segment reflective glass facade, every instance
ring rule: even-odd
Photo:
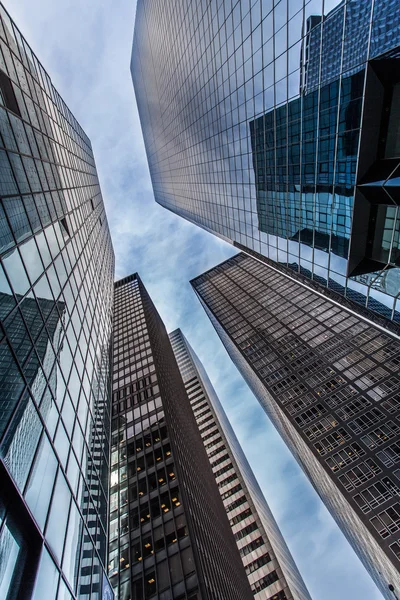
[[[245,254],[239,254],[197,278],[191,283],[229,353],[261,404],[386,598],[390,599],[389,584],[400,590],[400,447],[398,442],[400,431],[400,337],[390,322],[382,318],[373,323],[361,314],[356,304],[347,301],[337,302],[318,286],[312,289],[307,278],[265,259],[259,261]]]
[[[250,600],[252,595],[218,490],[165,328],[151,300],[138,275],[131,275],[115,284],[111,470],[109,577],[119,600]]]
[[[59,600],[112,598],[106,573],[110,414],[110,375],[109,371],[114,269],[114,255],[90,141],[53,86],[50,78],[0,4],[0,395],[0,598],[8,600],[16,598]]]
[[[131,67],[156,201],[165,207],[247,251],[254,251],[296,271],[390,319],[400,320],[400,214],[399,210],[400,160],[400,6],[398,0],[204,0],[194,4],[188,1],[138,0]]]
[[[242,560],[255,600],[310,600],[310,596],[263,495],[212,385],[200,361],[180,329],[169,334],[174,353],[185,385],[188,396],[219,490]]]

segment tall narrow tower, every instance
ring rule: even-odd
[[[311,287],[307,278],[271,263],[267,264],[244,254],[239,254],[193,280],[192,284],[205,309],[233,360],[277,429],[386,598],[393,598],[388,586],[393,584],[398,596],[400,591],[400,447],[399,443],[400,425],[400,338],[398,328],[385,319],[376,319],[375,324],[353,304],[343,299],[338,304],[337,296],[317,286]]]
[[[258,484],[213,387],[202,364],[180,329],[169,334],[175,355],[185,386],[193,413],[217,483],[254,597],[257,600],[310,600],[310,596]]]
[[[134,274],[115,283],[111,483],[109,576],[119,599],[127,600],[168,599],[213,600],[250,600],[252,595],[207,456],[164,325],[138,275]]]
[[[111,591],[106,575],[110,418],[110,361],[114,268],[114,254],[90,141],[53,85],[50,77],[0,3],[0,395],[0,597],[9,600],[16,598],[33,599],[79,598],[83,600],[97,600]]]

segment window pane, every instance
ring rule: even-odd
[[[63,562],[63,571],[71,586],[73,586],[73,579],[77,566],[77,561],[79,558],[80,538],[83,530],[83,524],[75,503],[72,500],[71,511],[67,531],[67,536],[64,553]]]
[[[61,557],[63,548],[66,527],[68,516],[70,500],[70,493],[64,477],[61,472],[59,472],[53,497],[50,515],[46,531],[46,538],[55,554],[57,558],[61,561]]]
[[[42,555],[38,572],[34,592],[31,600],[54,600],[57,588],[59,574],[57,569],[47,550],[43,547]]]
[[[26,489],[25,496],[26,501],[34,516],[39,526],[43,529],[45,522],[48,508],[57,468],[57,461],[45,434],[42,439],[31,476]]]
[[[21,550],[20,545],[14,537],[6,524],[2,532],[0,539],[0,598],[6,599],[12,584],[12,581],[20,552]]]

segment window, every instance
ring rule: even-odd
[[[203,419],[199,421],[197,421],[197,423],[199,427],[205,423],[209,422],[209,421],[214,419],[214,417],[211,413],[210,415]]]
[[[226,508],[226,512],[229,512],[233,510],[246,502],[247,500],[245,495],[242,496],[230,504],[225,507]],[[241,486],[236,486],[240,488],[241,490]]]
[[[0,70],[0,83],[1,103],[14,113],[21,117],[21,113],[18,104],[13,88],[10,78],[3,72],[5,71]]]
[[[337,447],[341,445],[351,438],[348,432],[343,428],[339,428],[335,433],[330,434],[316,443],[314,445],[318,453],[322,456]]]
[[[362,463],[349,470],[343,475],[339,477],[339,480],[346,490],[350,491],[366,482],[371,479],[377,474],[381,473],[381,470],[372,459],[369,459]]]
[[[247,555],[251,552],[255,550],[264,544],[263,538],[261,536],[240,549],[240,553],[241,557],[243,557]]]
[[[52,599],[55,598],[59,576],[59,572],[45,547],[44,546],[42,553],[36,578],[34,591],[31,600],[42,600],[45,596]],[[109,560],[112,560],[111,555]]]
[[[183,576],[181,564],[181,559],[179,554],[175,554],[169,558],[169,565],[170,571],[171,581],[173,585],[177,583],[183,579]]]
[[[195,571],[195,567],[194,562],[193,555],[192,551],[190,547],[188,547],[181,552],[181,559],[183,568],[184,576],[186,577]]]
[[[196,412],[198,411],[194,411],[196,419],[197,420],[206,415],[210,413],[210,410],[208,406],[207,406],[205,410],[202,410],[202,412],[198,413]],[[198,407],[201,410],[203,407],[203,405]],[[198,421],[199,423],[201,422],[199,421]]]
[[[230,483],[238,479],[238,478],[235,472],[233,474],[224,479],[217,483],[218,487],[221,488]]]
[[[251,587],[253,594],[256,594],[278,580],[279,578],[276,571],[274,570],[255,583],[251,585]]]
[[[205,449],[207,450],[215,446],[216,444],[221,442],[223,438],[219,437],[218,438],[207,444],[205,444]],[[225,448],[225,445],[224,445],[219,449]],[[209,456],[210,458],[212,455],[212,453],[210,453]],[[203,440],[206,439],[206,435],[203,439]]]
[[[18,532],[12,525],[10,519],[7,519],[2,528],[0,536],[0,556],[2,567],[0,574],[0,597],[8,600],[14,597],[13,588],[17,579],[21,561],[25,559],[24,544],[21,536]]]
[[[235,540],[238,541],[257,529],[257,527],[258,527],[256,522],[253,522],[245,527],[234,534]]]
[[[400,495],[400,490],[387,476],[381,480],[370,486],[355,496],[354,499],[363,512],[366,513],[382,504],[395,495]]]
[[[296,400],[289,404],[287,406],[288,413],[291,415],[294,415],[303,410],[315,400],[315,399],[310,396],[306,396],[302,398],[297,398]]]
[[[223,463],[225,461],[230,459],[229,455],[226,453],[221,457],[217,459],[213,462],[211,463],[211,467],[213,468],[218,465]],[[222,450],[221,448],[220,450]]]
[[[178,515],[176,518],[176,526],[178,539],[182,539],[188,535],[188,530],[185,517],[182,513],[182,515]]]
[[[249,508],[247,509],[235,516],[230,519],[230,525],[232,526],[238,523],[251,516],[252,514],[251,509]]]
[[[399,542],[395,542],[389,546],[392,551],[395,555],[398,560],[400,561],[400,547]]]
[[[295,417],[296,423],[301,427],[309,423],[318,418],[327,412],[326,408],[320,403],[316,405],[305,411],[301,414]]]
[[[60,225],[61,223],[63,233],[64,233],[69,237],[71,236],[70,232],[67,219],[65,216],[64,218],[60,219]]]
[[[349,428],[356,434],[358,434],[367,429],[373,425],[377,422],[383,419],[385,416],[379,409],[374,408],[359,417],[348,423]]]
[[[336,392],[337,388],[343,385],[345,382],[339,375],[325,382],[317,388],[315,390],[317,394],[321,397],[327,396],[331,394],[332,392]]]
[[[252,562],[247,565],[245,569],[247,575],[249,575],[263,566],[269,563],[271,560],[270,554],[267,552],[266,554]]]
[[[337,472],[346,465],[356,460],[361,456],[365,455],[365,451],[356,443],[353,443],[342,450],[334,454],[329,458],[326,459],[326,462],[333,472]]]
[[[390,439],[397,435],[400,429],[398,425],[391,421],[389,421],[383,425],[382,425],[361,438],[361,440],[368,448],[372,449],[378,446],[383,444]]]
[[[392,466],[400,461],[400,443],[396,442],[376,454],[377,457],[384,465],[388,467]]]
[[[332,408],[350,400],[352,396],[354,396],[358,394],[357,390],[352,386],[347,386],[334,393],[335,394],[330,394],[326,397],[325,402]]]
[[[145,596],[146,600],[155,594],[157,589],[156,584],[156,575],[154,570],[150,571],[145,573]],[[142,596],[137,596],[140,597]]]
[[[315,439],[324,433],[337,426],[337,422],[331,414],[327,417],[322,419],[314,424],[310,427],[304,430],[305,435],[311,440]]]
[[[159,562],[157,566],[158,582],[158,587],[159,591],[169,588],[170,583],[169,580],[168,562],[165,560],[160,563]]]
[[[345,421],[366,408],[371,405],[370,401],[366,399],[361,397],[349,403],[336,411],[337,416],[341,419]]]
[[[370,521],[382,538],[386,538],[390,535],[397,532],[400,528],[400,505],[397,503],[382,512],[376,517],[373,517]]]
[[[267,599],[270,600],[287,600],[287,597],[284,591],[282,590],[276,594]]]
[[[242,489],[241,484],[238,484],[236,485],[221,495],[222,500],[228,498]]]
[[[389,399],[382,402],[382,407],[388,411],[389,413],[393,413],[400,409],[400,396],[399,394]]]
[[[30,593],[41,553],[42,541],[24,503],[16,492],[14,485],[4,467],[0,465],[0,562],[1,566],[0,573],[0,598],[7,600],[14,600],[19,597],[21,591]]]
[[[219,477],[221,475],[231,469],[233,469],[232,463],[230,462],[229,464],[216,471],[214,474],[215,478]]]

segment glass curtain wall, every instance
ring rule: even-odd
[[[9,600],[16,598],[56,600],[99,600],[110,588],[104,574],[107,550],[107,527],[110,417],[110,375],[109,370],[114,268],[114,255],[90,141],[52,84],[51,79],[1,4],[0,6],[0,427],[0,597]]]
[[[207,0],[195,3],[179,0],[138,0],[131,67],[155,197],[161,205],[247,251],[255,251],[388,318],[400,321],[399,178],[400,6],[398,0]]]

